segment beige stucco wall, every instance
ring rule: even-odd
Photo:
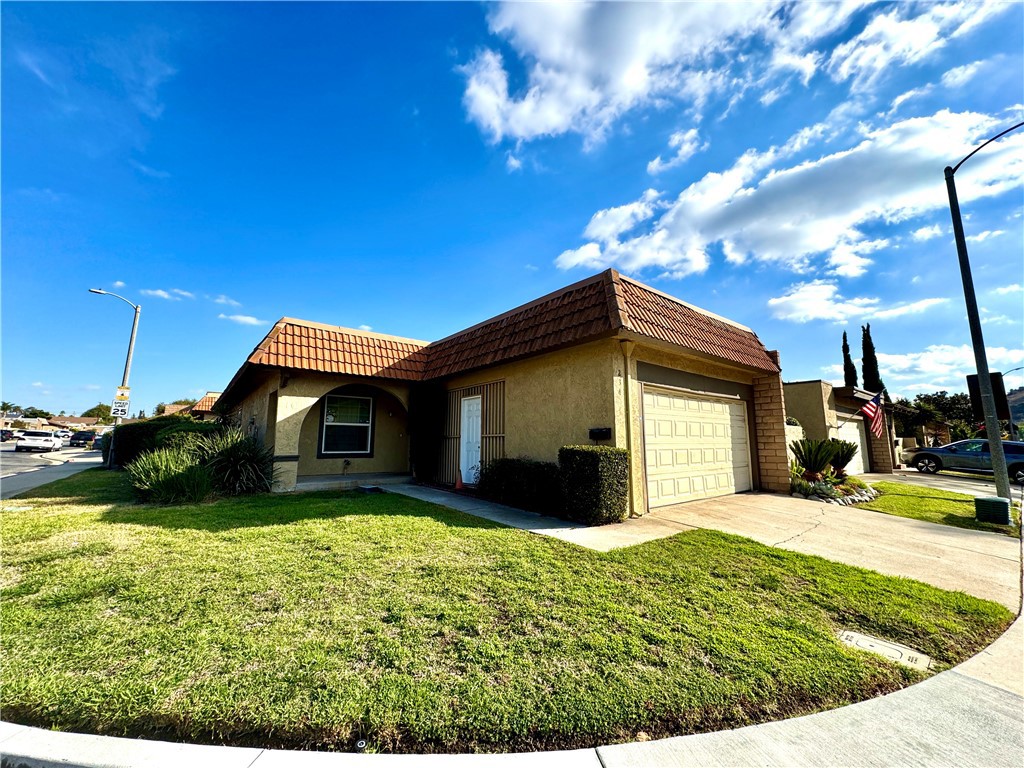
[[[807,439],[821,440],[836,436],[837,424],[832,385],[827,382],[815,380],[803,382],[784,383],[786,416],[797,419],[804,430]]]
[[[499,380],[505,381],[505,455],[510,457],[525,456],[544,461],[557,461],[559,447],[571,444],[591,444],[589,429],[596,427],[613,427],[613,441],[606,444],[617,444],[613,384],[618,345],[612,340],[602,340],[455,377],[445,382],[446,390],[452,390]]]
[[[394,396],[382,390],[374,393],[374,413],[373,456],[366,458],[349,457],[350,465],[346,468],[344,458],[317,458],[321,411],[320,398],[307,412],[300,429],[298,475],[317,475],[371,473],[404,473],[410,470],[409,459],[408,417],[404,405]]]

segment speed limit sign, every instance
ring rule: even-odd
[[[116,418],[121,417],[127,417],[129,413],[130,400],[124,399],[115,399],[112,404],[111,411],[111,416]]]

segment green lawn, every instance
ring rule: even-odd
[[[1013,618],[998,604],[708,531],[696,531],[603,555],[400,496],[324,493],[231,500],[203,506],[159,507],[133,505],[122,474],[90,470],[3,505],[1,709],[6,720],[75,731],[273,747],[350,749],[362,737],[376,750],[411,752],[565,748],[739,726],[837,706],[914,683],[921,675],[838,643],[835,633],[847,627],[918,648],[945,665],[956,664],[994,640]]]
[[[903,483],[883,482],[872,484],[883,495],[870,502],[857,505],[858,507],[914,519],[964,528],[1002,533],[1015,537],[1020,536],[1020,514],[1018,509],[1010,510],[1015,522],[1010,526],[981,522],[975,520],[974,496]]]

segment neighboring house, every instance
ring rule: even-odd
[[[766,350],[753,331],[608,270],[438,341],[430,343],[287,318],[280,320],[246,360],[218,400],[217,407],[274,448],[278,490],[293,490],[300,479],[323,475],[396,473],[449,485],[474,482],[486,461],[505,456],[554,461],[563,445],[596,443],[629,449],[631,482],[630,509],[636,515],[658,506],[755,489],[788,492],[789,482],[785,449],[783,392],[777,353]]]
[[[208,391],[205,395],[194,404],[184,411],[198,420],[206,420],[215,419],[217,415],[213,408],[217,400],[222,393]]]
[[[853,387],[835,387],[827,381],[818,380],[784,383],[786,417],[793,417],[799,422],[807,439],[822,439],[837,438],[858,444],[859,450],[846,470],[849,474],[860,474],[866,472],[891,473],[899,462],[894,449],[895,434],[893,429],[892,404],[886,402],[883,408],[884,418],[883,438],[879,439],[872,434],[868,419],[859,411],[875,394]]]
[[[193,405],[186,403],[184,404],[165,404],[160,415],[167,416],[187,412]]]
[[[7,429],[15,428],[12,426],[15,422],[19,423],[19,428],[25,429],[40,430],[53,423],[44,418],[34,417],[9,416],[0,420],[0,428]]]
[[[98,417],[55,416],[48,420],[48,424],[62,429],[79,430],[89,429],[95,427],[99,421]]]

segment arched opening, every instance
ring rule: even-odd
[[[324,395],[308,411],[300,427],[298,476],[400,474],[408,474],[410,470],[407,409],[395,396],[382,388],[365,384],[348,384],[334,389]]]

